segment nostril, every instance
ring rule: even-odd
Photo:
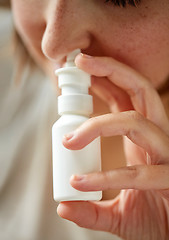
[[[81,49],[87,49],[90,47],[91,43],[91,36],[90,34],[84,26],[84,28],[74,27],[72,31],[69,29],[73,28],[67,24],[63,25],[63,23],[58,24],[60,23],[55,19],[51,19],[47,21],[47,23],[46,28],[43,35],[41,43],[41,48],[43,53],[49,60],[53,61],[57,61],[61,59],[68,54],[74,50],[78,48]]]

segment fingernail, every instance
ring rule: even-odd
[[[83,58],[92,59],[94,57],[86,54],[81,53],[81,55]]]
[[[74,136],[74,132],[70,132],[72,133],[65,134],[64,137],[66,140],[66,141],[70,141],[73,137]]]
[[[71,180],[76,181],[80,181],[85,179],[85,175],[72,175],[71,178]]]

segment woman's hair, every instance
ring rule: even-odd
[[[0,7],[8,7],[9,9],[10,5],[10,0],[0,0]]]

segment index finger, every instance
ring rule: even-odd
[[[169,133],[168,127],[169,123],[164,107],[159,96],[157,92],[149,81],[136,71],[128,66],[112,58],[108,57],[93,57],[82,54],[79,54],[76,59],[76,65],[80,68],[92,75],[100,77],[106,77],[117,86],[126,91],[130,97],[135,110],[142,114],[147,118],[156,124],[161,128],[166,131],[167,128]]]

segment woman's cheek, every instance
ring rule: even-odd
[[[12,2],[12,6],[14,18],[14,20],[16,28],[24,42],[27,45],[33,44],[34,45],[41,45],[41,40],[46,26],[45,22],[43,18],[43,10],[41,9],[37,9],[36,5],[34,4],[33,8],[32,5],[26,1],[16,0],[18,1],[14,0]]]

